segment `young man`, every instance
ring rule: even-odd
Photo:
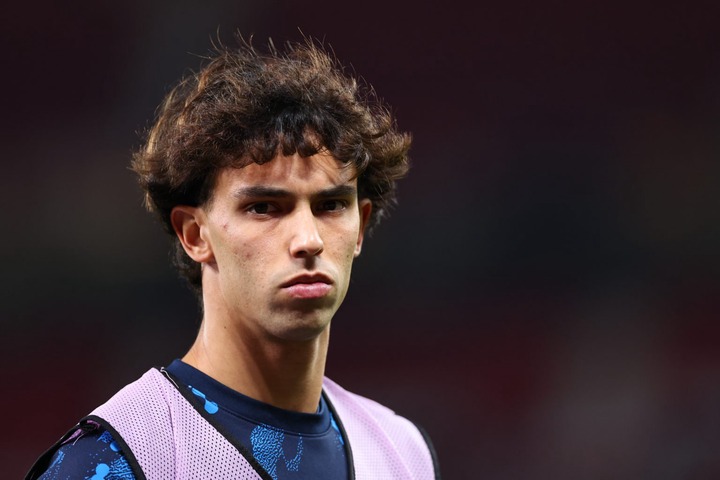
[[[416,426],[377,403],[348,392],[324,376],[331,320],[347,293],[353,259],[359,255],[367,231],[375,225],[394,201],[395,181],[407,173],[410,137],[395,130],[394,120],[369,89],[361,89],[328,54],[312,42],[261,53],[242,41],[240,49],[221,48],[200,72],[181,81],[167,97],[143,149],[134,156],[133,169],[138,173],[148,208],[157,213],[174,242],[176,265],[202,299],[203,318],[196,340],[184,357],[161,369],[153,369],[92,412],[37,461],[26,478],[159,479],[178,478],[319,479],[432,479],[438,476],[432,445]]]

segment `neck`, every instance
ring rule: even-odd
[[[318,336],[302,341],[290,341],[263,337],[241,327],[237,322],[221,321],[206,314],[194,344],[182,360],[223,384],[247,396],[282,409],[315,414],[320,400],[329,336],[329,325]]]

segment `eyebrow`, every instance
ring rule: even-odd
[[[286,198],[294,196],[290,191],[275,187],[258,185],[240,188],[234,191],[232,195],[236,198]],[[319,191],[314,195],[320,198],[348,197],[357,195],[357,187],[350,185],[339,185],[337,186],[328,188]]]
[[[357,188],[353,186],[349,185],[337,185],[339,186],[329,188],[318,192],[317,196],[322,198],[339,197],[349,197],[357,195]]]

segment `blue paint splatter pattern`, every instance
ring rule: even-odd
[[[253,452],[253,456],[274,480],[278,480],[278,462],[283,458],[283,463],[287,471],[292,472],[298,472],[302,458],[303,452],[303,441],[302,436],[298,436],[295,455],[292,459],[288,459],[284,452],[285,435],[282,431],[266,425],[259,425],[252,430],[250,437]]]
[[[109,432],[103,430],[101,434],[97,432],[85,435],[74,442],[62,446],[56,453],[49,468],[39,478],[43,480],[62,480],[72,478],[82,478],[88,480],[131,480],[135,479],[129,464]]]
[[[44,479],[54,479],[58,478],[59,471],[62,466],[63,461],[65,457],[65,452],[61,450],[56,453],[50,466],[46,472],[39,478]]]
[[[214,414],[217,413],[219,409],[218,404],[214,402],[207,399],[204,393],[196,389],[191,386],[188,386],[194,395],[196,396],[204,402],[204,410],[210,414]]]

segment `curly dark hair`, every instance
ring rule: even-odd
[[[368,228],[374,227],[396,201],[396,180],[407,174],[410,134],[398,132],[394,117],[369,85],[363,85],[345,72],[338,60],[314,40],[286,44],[282,53],[269,40],[267,51],[261,52],[238,35],[238,47],[216,46],[202,69],[182,79],[165,98],[143,146],[133,155],[132,168],[138,175],[148,210],[157,213],[165,229],[174,239],[174,262],[182,275],[197,292],[201,291],[201,266],[187,256],[173,230],[170,219],[171,210],[178,205],[201,206],[210,200],[218,172],[226,167],[241,168],[252,162],[260,164],[270,161],[279,154],[311,156],[322,150],[327,151],[337,160],[356,169],[358,181],[358,196],[372,200],[373,209]]]

